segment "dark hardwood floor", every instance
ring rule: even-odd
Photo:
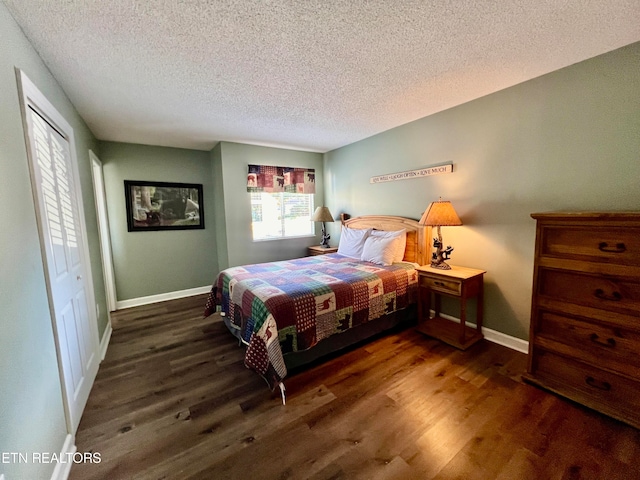
[[[108,352],[98,374],[75,441],[79,452],[100,452],[101,464],[74,464],[70,479],[320,479],[640,479],[640,431],[521,382],[527,356],[482,340],[464,353],[410,329],[394,332],[286,378],[287,404],[283,406],[278,392],[271,393],[263,380],[243,366],[243,352],[217,315],[203,320],[204,296],[124,310],[112,315],[113,333]]]

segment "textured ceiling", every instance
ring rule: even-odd
[[[98,139],[208,150],[221,140],[324,152],[640,40],[640,0],[444,0],[440,1],[326,0],[140,0],[2,0],[6,5]]]

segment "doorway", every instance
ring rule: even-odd
[[[89,153],[92,163],[92,174],[96,207],[96,211],[99,230],[100,246],[106,293],[107,305],[109,312],[115,311],[117,306],[117,298],[113,265],[108,214],[107,211],[106,194],[104,184],[103,168],[102,163],[91,149]]]

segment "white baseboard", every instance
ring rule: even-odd
[[[525,354],[528,354],[529,349],[529,345],[528,341],[504,334],[504,333],[483,327],[482,330],[484,336],[487,340]]]
[[[136,298],[117,302],[116,305],[117,310],[156,303],[170,300],[192,296],[209,293],[212,287],[210,286],[203,286],[184,290]]]
[[[112,326],[110,320],[106,328],[100,343],[100,355],[101,353],[100,361],[103,361],[106,355],[110,340],[113,331]]]
[[[489,341],[525,354],[528,354],[529,345],[528,341],[524,340],[484,327],[481,328],[485,339]],[[452,316],[440,313],[440,317],[441,317],[454,322],[459,323],[460,319]],[[477,324],[466,322],[466,325],[470,327],[475,328]]]
[[[51,480],[66,480],[68,479],[73,462],[68,461],[66,462],[58,462],[51,476]],[[60,453],[60,458],[71,458],[76,451],[76,446],[74,443],[74,436],[70,434],[67,434],[62,449]]]

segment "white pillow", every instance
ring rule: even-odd
[[[388,231],[374,230],[371,232],[371,236],[389,238],[394,240],[394,249],[393,262],[401,262],[403,259],[406,246],[406,229],[396,231]]]
[[[363,250],[361,260],[370,262],[385,266],[391,265],[393,262],[395,250],[395,238],[388,238],[381,236],[368,236],[365,241]]]
[[[340,239],[337,253],[349,257],[359,259],[361,258],[366,238],[371,234],[371,229],[353,229],[343,226]]]

